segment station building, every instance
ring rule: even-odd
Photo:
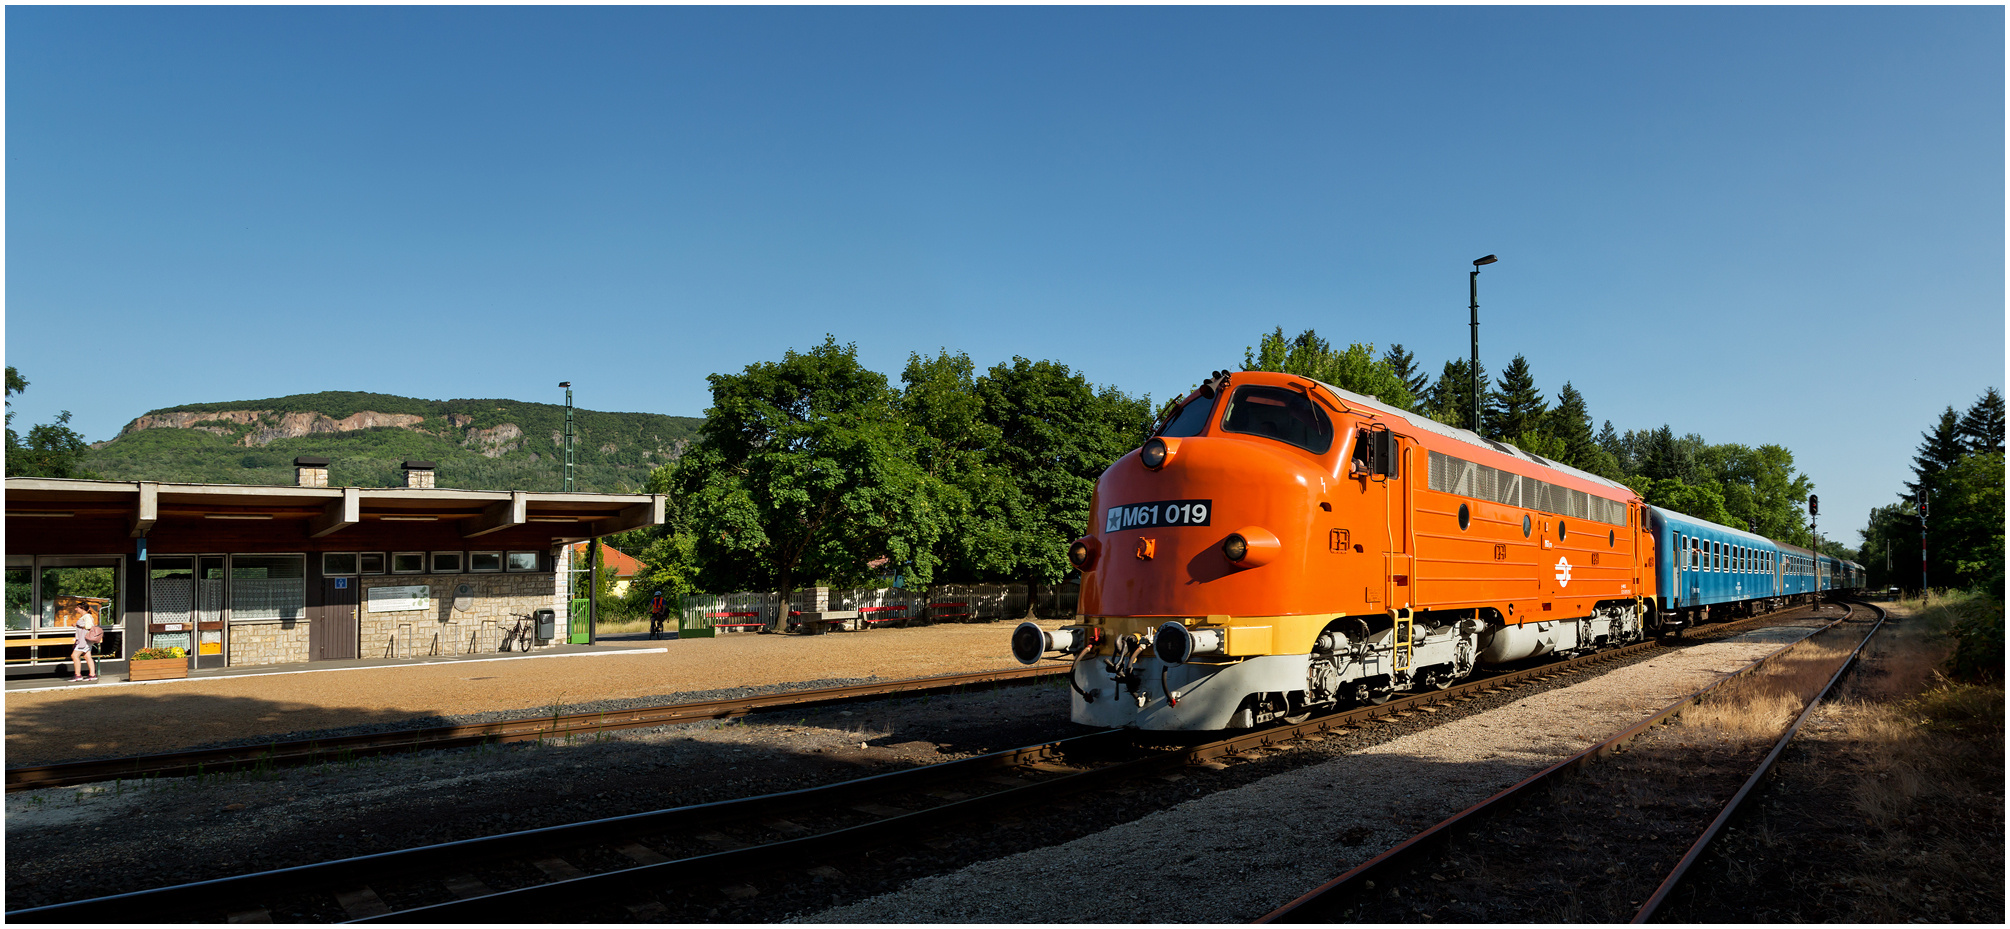
[[[78,616],[92,614],[106,629],[98,660],[115,671],[141,647],[182,647],[193,669],[350,659],[462,654],[567,641],[569,545],[664,521],[663,495],[463,490],[434,487],[434,463],[408,460],[403,488],[329,487],[328,459],[297,458],[295,486],[270,486],[9,478],[5,482],[6,569],[5,640],[8,677],[66,670]],[[538,633],[537,619],[555,620]]]

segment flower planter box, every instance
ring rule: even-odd
[[[187,658],[168,658],[166,659],[132,660],[128,663],[129,681],[144,681],[186,678],[187,674]]]

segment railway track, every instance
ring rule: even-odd
[[[1627,745],[1697,703],[1729,682],[1755,673],[1820,634],[1849,623],[1855,609],[1852,605],[1845,614],[1808,637],[1788,645],[1666,707],[1641,722],[1458,813],[1305,894],[1258,920],[1265,923],[1329,923],[1388,915],[1358,908],[1360,903],[1372,897],[1379,882],[1383,889],[1402,888],[1414,888],[1431,886],[1428,879],[1445,880],[1440,860],[1447,846],[1484,828],[1489,821],[1507,814],[1530,797],[1600,758],[1625,750]],[[1847,673],[1888,616],[1881,607],[1864,603],[1877,619],[1780,736],[1671,869],[1633,915],[1632,922],[1648,922],[1717,835],[1753,793],[1807,719]]]
[[[658,893],[697,886],[709,891],[742,876],[835,876],[868,846],[936,841],[960,824],[1141,778],[1177,776],[1179,768],[1325,737],[1381,718],[1409,716],[1432,704],[1455,702],[1684,644],[1651,642],[1509,672],[1435,691],[1202,744],[1165,750],[1138,749],[1125,732],[1101,733],[809,789],[583,822],[16,911],[9,919],[64,922],[205,919],[302,921],[409,920],[577,919],[587,906],[626,906],[640,917],[669,918]],[[1687,641],[1715,638],[1777,615],[1698,629]]]
[[[309,740],[274,741],[266,745],[194,750],[6,769],[6,793],[108,781],[224,773],[243,770],[334,762],[375,755],[565,737],[702,720],[731,718],[782,707],[805,707],[900,694],[916,695],[949,692],[968,687],[1060,676],[1063,668],[1034,667],[769,694],[737,699],[695,702],[617,711],[540,716],[478,724],[433,727]]]

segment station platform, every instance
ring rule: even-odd
[[[430,665],[521,660],[598,654],[615,650],[625,654],[676,638],[674,631],[652,642],[646,632],[601,636],[594,645],[568,644],[541,648],[530,652],[488,652],[404,658],[365,658],[276,664],[229,668],[190,669],[186,677],[162,681],[133,682],[125,681],[125,661],[99,662],[100,678],[96,681],[72,682],[68,662],[46,673],[9,676],[5,683],[5,692],[37,691],[51,689],[100,688],[113,686],[167,684],[185,680],[209,680],[314,673],[345,670],[410,667]]]
[[[185,679],[130,683],[120,667],[102,668],[99,682],[75,684],[49,677],[8,681],[4,696],[6,761],[11,765],[45,764],[85,758],[144,754],[311,732],[432,725],[489,713],[528,715],[580,711],[618,701],[679,702],[686,695],[762,686],[919,677],[1020,667],[1009,655],[1009,626],[948,624],[841,636],[755,635],[649,640],[646,632],[604,636],[596,646],[565,645],[532,652],[314,662],[193,672]],[[1066,689],[1056,699],[1065,714]]]

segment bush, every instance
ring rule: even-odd
[[[1935,628],[1954,639],[1955,649],[1949,660],[1949,676],[1956,681],[1989,682],[2002,680],[2004,667],[2004,605],[2000,600],[1972,593],[1948,593],[1930,601],[1922,616]]]

